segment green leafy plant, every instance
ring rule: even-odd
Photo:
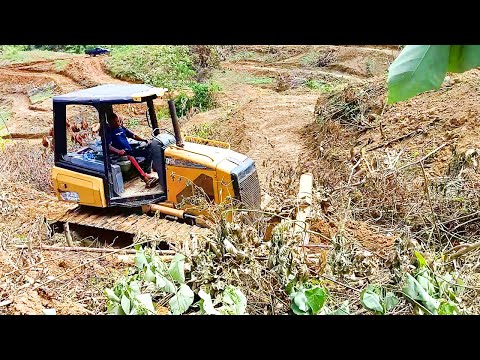
[[[127,127],[134,127],[139,125],[140,123],[139,119],[129,119],[125,122],[127,122]]]
[[[194,125],[192,129],[190,130],[189,135],[205,139],[209,139],[212,136],[213,132],[213,125],[209,123],[203,123],[198,125]]]
[[[170,116],[169,109],[167,107],[164,107],[157,109],[157,113],[156,114],[158,120],[162,119],[171,117]]]
[[[419,252],[415,252],[417,259],[418,267],[413,275],[406,273],[406,283],[402,291],[403,295],[414,304],[415,310],[418,314],[445,315],[451,315],[460,314],[460,309],[457,307],[461,300],[457,295],[461,292],[463,283],[461,279],[454,280],[453,276],[448,272],[441,276],[435,274],[430,268],[423,257]]]
[[[184,265],[185,256],[181,254],[176,254],[169,265],[162,261],[160,257],[153,252],[148,250],[144,250],[139,246],[136,247],[137,252],[135,258],[135,268],[130,268],[129,273],[125,276],[111,289],[107,288],[105,292],[107,296],[107,312],[110,314],[125,314],[129,315],[138,314],[155,314],[155,312],[152,300],[152,295],[163,297],[169,294],[173,295],[169,301],[170,308],[173,314],[176,315],[186,312],[193,303],[194,297],[194,293],[185,282]],[[142,289],[150,292],[143,292]]]
[[[141,293],[141,282],[135,277],[131,276],[127,276],[120,279],[120,280],[112,289],[108,288],[105,289],[105,293],[107,297],[107,313],[115,315],[155,315],[155,310],[152,301],[151,293]]]
[[[317,315],[322,308],[326,300],[327,296],[327,290],[319,286],[305,287],[304,285],[300,285],[296,290],[290,293],[291,304],[291,308],[294,314],[299,315]]]
[[[193,92],[193,96],[189,97],[186,93],[181,93],[176,97],[175,102],[176,111],[179,116],[184,116],[192,109],[196,109],[200,111],[205,111],[213,108],[216,106],[215,95],[220,89],[220,85],[213,83],[194,83],[190,86]]]
[[[480,65],[480,45],[407,45],[395,60],[389,67],[388,80],[388,102],[392,103],[407,99],[423,92],[440,88],[443,82],[447,72],[460,73],[476,67]]]
[[[245,315],[247,302],[245,295],[241,291],[241,290],[231,285],[227,285],[223,291],[212,301],[210,294],[201,289],[198,294],[201,299],[198,303],[200,309],[199,314],[206,315]],[[220,304],[222,306],[214,308]]]
[[[360,297],[362,305],[367,309],[372,311],[377,314],[385,314],[392,310],[397,305],[399,301],[397,297],[392,292],[388,292],[383,288],[377,285],[369,284],[361,293]]]
[[[318,90],[323,93],[327,93],[331,92],[335,90],[335,87],[328,83],[313,79],[310,79],[305,82],[305,86],[313,90]]]

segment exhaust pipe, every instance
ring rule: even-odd
[[[184,147],[184,145],[180,130],[180,128],[178,120],[176,113],[175,105],[173,100],[168,100],[169,110],[172,121],[175,137],[176,141],[176,145],[179,147]]]

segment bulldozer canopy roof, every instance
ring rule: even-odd
[[[74,104],[93,104],[108,103],[112,104],[119,103],[129,103],[142,101],[142,98],[152,96],[161,97],[168,89],[158,88],[144,84],[106,84],[84,89],[53,97],[53,103]]]

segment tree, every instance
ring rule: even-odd
[[[388,75],[388,102],[392,103],[408,99],[420,93],[431,90],[438,90],[441,86],[445,78],[447,72],[460,73],[476,67],[480,66],[480,45],[407,45],[391,65],[390,64]]]

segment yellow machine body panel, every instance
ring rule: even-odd
[[[237,165],[226,159],[230,158],[242,161],[248,157],[228,149],[186,142],[184,148],[180,148],[176,146],[169,146],[165,151],[167,197],[167,201],[176,204],[189,213],[196,215],[207,215],[206,211],[196,204],[192,203],[192,199],[187,200],[189,197],[198,195],[205,198],[205,194],[212,203],[218,204],[227,203],[233,198],[235,194],[232,182],[231,171]]]
[[[107,205],[104,189],[103,179],[89,175],[53,166],[52,174],[54,189],[58,199],[62,200],[95,207],[106,207]]]

